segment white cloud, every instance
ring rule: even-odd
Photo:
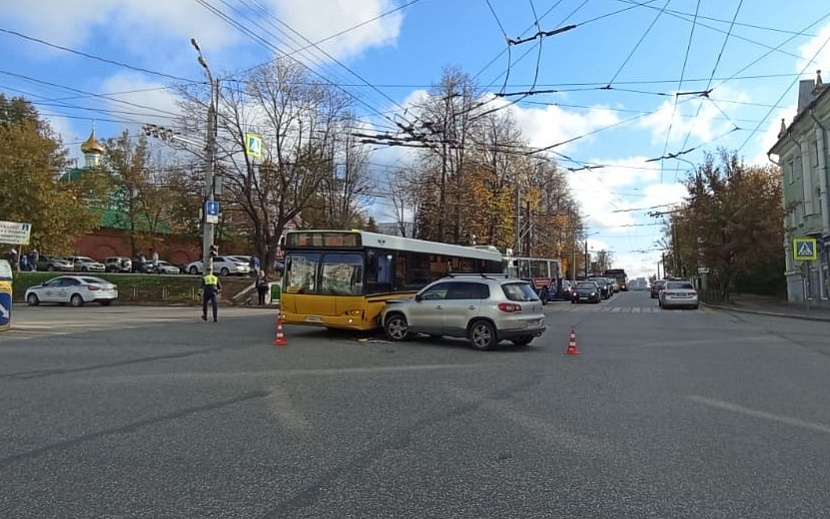
[[[238,33],[225,22],[200,6],[190,2],[159,0],[128,0],[117,2],[106,0],[75,0],[71,2],[56,2],[52,0],[29,0],[22,9],[18,3],[6,2],[0,6],[0,14],[18,20],[28,33],[54,43],[71,46],[79,46],[88,40],[96,29],[104,29],[115,38],[123,42],[131,42],[132,47],[138,49],[161,36],[178,36],[183,38],[195,35],[209,36],[216,46],[229,44],[238,37]]]
[[[373,19],[395,7],[391,0],[362,0],[358,2],[350,0],[317,0],[313,2],[305,2],[293,0],[271,0],[271,4],[276,8],[278,21],[275,25],[278,31],[285,33],[285,50],[307,47],[309,41],[314,43]],[[368,48],[392,44],[399,35],[403,19],[403,14],[399,11],[366,24],[321,44],[320,47],[335,58],[349,57],[360,53]],[[326,61],[324,54],[310,48],[307,55],[317,56],[313,61]],[[281,21],[291,29],[283,26]]]
[[[732,120],[741,103],[749,102],[750,98],[746,92],[736,91],[725,86],[721,86],[714,90],[710,99],[697,96],[681,98],[664,102],[650,114],[639,120],[636,126],[651,130],[651,143],[661,145],[685,145],[686,149],[701,145],[726,134],[735,128],[735,124]],[[684,151],[679,149],[668,149],[668,153]],[[718,100],[728,100],[730,103],[718,103]]]
[[[812,39],[798,48],[801,57],[795,64],[797,73],[807,73],[812,74],[817,70],[821,69],[827,71],[830,67],[830,23],[822,28],[820,32]]]
[[[601,105],[592,106],[587,112],[570,111],[554,105],[549,105],[543,108],[527,108],[514,105],[509,108],[518,125],[522,130],[531,147],[540,148],[564,142],[590,133],[598,129],[608,127],[619,122],[617,113]],[[555,148],[560,152],[566,151],[575,144],[569,143]],[[500,98],[492,102],[495,106],[506,105],[507,101]]]
[[[23,7],[17,2],[0,2],[0,17],[13,20],[27,34],[61,45],[80,48],[96,35],[103,35],[104,39],[121,50],[127,49],[137,56],[151,57],[163,62],[176,61],[181,53],[190,58],[189,39],[195,36],[202,44],[209,59],[224,48],[241,43],[254,44],[259,40],[249,36],[197,3],[179,0],[76,0],[72,1],[30,0]],[[269,0],[262,3],[271,11],[267,15],[260,10],[246,9],[233,3],[235,11],[221,4],[217,7],[257,36],[271,43],[283,52],[289,52],[309,45],[298,33],[314,43],[358,25],[394,8],[391,0],[363,0],[356,2],[341,0],[317,0],[313,2],[298,2],[294,0]],[[339,58],[356,55],[368,48],[393,43],[399,34],[403,18],[402,12],[396,12],[338,36],[322,45],[332,56]],[[94,49],[96,54],[113,55],[112,49]],[[314,62],[328,59],[317,51],[309,51],[316,56]]]
[[[134,114],[122,116],[126,119],[134,120],[136,125],[153,124],[164,126],[172,126],[181,111],[176,104],[178,97],[162,83],[147,80],[141,75],[134,73],[124,73],[106,79],[101,86],[102,92],[117,93],[107,96],[114,101],[108,101],[109,109],[115,112],[124,111],[131,112]]]

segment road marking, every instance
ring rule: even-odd
[[[729,411],[736,413],[777,422],[827,434],[830,434],[830,426],[823,424],[807,421],[783,415],[780,415],[745,407],[739,405],[724,401],[712,399],[697,395],[689,395],[685,397],[691,401]]]

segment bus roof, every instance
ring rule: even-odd
[[[398,250],[467,258],[501,262],[502,257],[498,250],[493,249],[442,243],[358,230],[298,230],[286,232],[286,249],[304,248],[313,249],[326,249],[371,247],[390,250]],[[360,247],[351,246],[324,245],[292,246],[288,245],[288,235],[303,235],[313,235],[325,234],[330,236],[359,235],[360,239]]]

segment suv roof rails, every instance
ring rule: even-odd
[[[510,278],[509,274],[505,273],[485,273],[463,272],[457,272],[455,273],[448,273],[445,277],[455,278],[456,277],[479,277],[487,279],[494,279],[502,277],[505,278]]]

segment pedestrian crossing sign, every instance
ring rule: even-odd
[[[793,241],[793,252],[795,261],[812,261],[818,259],[817,242],[815,238],[795,238]]]
[[[249,132],[246,136],[246,151],[247,155],[253,158],[261,158],[262,154],[262,140],[260,136]]]

